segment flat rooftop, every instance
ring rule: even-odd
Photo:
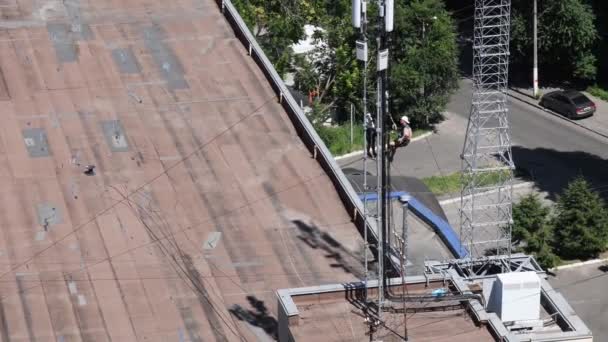
[[[265,340],[277,334],[275,289],[360,280],[363,242],[328,177],[306,149],[263,75],[242,46],[212,0],[35,1],[13,0],[0,4],[0,111],[3,121],[0,131],[0,340],[52,341],[164,341]],[[95,165],[93,172],[84,173],[87,165]]]
[[[527,272],[521,275],[536,280],[538,305],[527,303],[529,310],[539,310],[537,314],[529,311],[515,319],[497,306],[496,299],[500,290],[495,283],[500,274],[490,270],[503,265],[504,257],[496,257],[468,260],[453,260],[445,262],[430,261],[426,263],[428,269],[424,275],[411,276],[390,279],[384,307],[379,315],[377,308],[378,281],[374,280],[364,282],[332,284],[300,288],[282,289],[277,291],[278,311],[278,335],[281,341],[317,340],[321,341],[402,341],[405,336],[414,341],[506,341],[511,342],[532,341],[541,342],[570,341],[591,342],[594,336],[561,294],[544,279],[545,275],[533,258],[522,254],[513,254],[508,264],[511,269],[510,275],[520,272]],[[484,266],[485,274],[466,275],[461,273],[466,266]],[[511,290],[520,284],[509,284]],[[516,290],[527,291],[523,286]],[[407,299],[405,304],[398,299]],[[524,303],[525,296],[520,299]],[[376,322],[372,327],[370,322]]]
[[[330,303],[303,305],[301,318],[304,327],[293,329],[296,341],[314,340],[319,341],[370,341],[369,325],[364,322],[363,312],[351,303],[344,300]],[[407,337],[414,341],[431,341],[435,342],[444,341],[462,342],[477,341],[495,341],[487,329],[478,327],[473,322],[463,308],[457,310],[418,313],[407,315]],[[401,337],[405,335],[403,320],[403,314],[393,314],[387,313],[384,318],[387,326],[382,326],[373,334],[374,340],[383,341],[404,341]]]
[[[479,341],[496,341],[486,326],[477,324],[466,310],[460,301],[441,302],[407,303],[405,320],[401,303],[394,303],[395,312],[385,311],[380,318],[383,323],[370,332],[370,324],[365,320],[364,303],[362,292],[336,286],[335,291],[329,291],[326,286],[323,293],[316,293],[302,289],[294,289],[294,293],[291,297],[299,313],[296,319],[289,319],[289,331],[296,342],[310,340],[327,341],[403,341],[407,324],[407,337],[413,341],[451,341],[458,342]],[[433,290],[443,287],[443,282],[430,282],[430,287],[425,287],[423,283],[413,285],[409,284],[407,290],[409,295],[431,295]],[[395,286],[393,291],[400,296],[402,292],[401,286]],[[375,298],[375,286],[371,297]]]

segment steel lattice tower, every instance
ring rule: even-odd
[[[475,0],[473,55],[473,91],[472,104],[462,156],[463,189],[461,195],[461,223],[460,240],[470,258],[476,258],[488,255],[511,255],[512,199],[512,188],[514,164],[512,159],[511,142],[507,103],[508,69],[509,64],[510,0]]]

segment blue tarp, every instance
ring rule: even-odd
[[[459,237],[447,221],[440,217],[413,196],[410,196],[409,206],[418,217],[419,217],[432,227],[441,238],[450,250],[457,258],[464,258],[468,255],[468,251],[461,245]],[[379,199],[376,193],[359,194],[362,201],[366,199],[370,201]],[[395,191],[388,194],[390,199],[398,198],[403,195],[410,195],[406,192],[402,191]]]

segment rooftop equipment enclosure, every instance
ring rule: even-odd
[[[540,316],[541,286],[540,279],[536,272],[514,272],[510,273],[498,274],[494,284],[496,312],[503,322],[539,320]]]

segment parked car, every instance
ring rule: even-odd
[[[540,105],[545,108],[550,109],[571,119],[578,119],[592,116],[596,110],[596,105],[587,97],[583,94],[575,90],[566,90],[564,91],[556,91],[548,93],[541,98]]]

